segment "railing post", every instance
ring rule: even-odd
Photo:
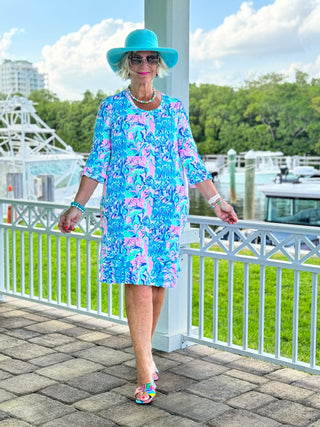
[[[169,352],[182,348],[184,344],[182,340],[183,335],[186,335],[188,322],[188,255],[184,254],[180,256],[180,266],[181,270],[177,282],[176,287],[172,289],[167,289],[162,310],[154,336],[152,342],[153,348],[159,350]],[[190,243],[199,242],[199,229],[186,228],[182,240],[182,247],[190,246]]]
[[[244,207],[244,211],[243,215],[244,219],[254,219],[255,209],[254,201],[255,199],[255,177],[256,159],[256,155],[252,149],[245,156],[245,188]]]
[[[4,271],[4,263],[5,265],[4,258],[5,254],[4,253],[4,228],[0,226],[0,302],[5,300],[4,296],[1,292],[2,291],[3,291],[5,287],[4,278],[5,278]],[[4,213],[4,204],[0,202],[0,223],[3,223]]]

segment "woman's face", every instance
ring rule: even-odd
[[[151,83],[157,74],[158,64],[158,59],[159,57],[157,52],[149,51],[139,51],[130,53],[129,57],[130,71],[131,69],[130,75],[131,81],[137,83]]]

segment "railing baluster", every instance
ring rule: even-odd
[[[10,261],[9,242],[9,229],[5,229],[5,254],[6,272],[6,291],[9,292],[10,292]]]
[[[294,290],[293,311],[293,323],[292,344],[292,359],[293,363],[296,363],[298,359],[298,339],[299,317],[299,280],[300,276],[299,271],[294,271]]]
[[[16,242],[17,234],[15,229],[13,229],[12,232],[12,238],[11,242],[12,248],[12,290],[15,295],[17,290],[17,288],[16,290],[17,276],[17,259],[16,246]]]
[[[123,312],[124,307],[123,300],[124,284],[122,283],[120,284],[119,285],[119,318],[122,319],[124,318],[124,310]]]
[[[233,343],[233,300],[234,286],[233,282],[234,270],[234,265],[233,261],[229,261],[228,278],[228,321],[227,342],[230,347]]]
[[[111,317],[113,314],[113,308],[112,295],[113,289],[112,284],[108,284],[108,315]]]
[[[33,299],[34,297],[34,250],[34,246],[33,241],[34,235],[31,231],[29,235],[29,291],[30,299]]]
[[[91,311],[91,244],[90,240],[87,240],[86,243],[86,307],[87,311]]]
[[[43,278],[42,280],[43,274],[43,266],[42,247],[42,234],[39,233],[37,236],[38,238],[38,297],[41,301],[43,298],[43,286],[42,288],[43,282]]]
[[[200,255],[199,270],[199,330],[198,335],[200,339],[202,339],[204,335],[204,270],[205,266],[204,261],[204,257]]]
[[[310,367],[315,369],[316,363],[317,340],[317,305],[318,297],[318,276],[315,272],[312,275],[312,291],[311,314],[311,332],[310,355]]]
[[[57,290],[57,304],[60,305],[61,303],[61,238],[62,237],[58,236],[56,237],[56,241],[57,261],[57,278],[56,282]]]
[[[52,244],[51,235],[48,234],[47,237],[47,297],[49,302],[52,302]]]
[[[219,323],[218,319],[219,313],[219,261],[218,259],[214,259],[214,275],[213,282],[214,280],[213,290],[214,294],[213,295],[213,342],[217,342],[218,338],[218,331]]]
[[[278,360],[279,359],[281,355],[281,326],[282,302],[281,304],[282,298],[282,269],[279,267],[277,267],[276,274],[276,309],[275,332],[275,356]]]
[[[192,271],[193,273],[193,257],[192,255],[188,255],[188,286],[187,290],[188,294],[187,300],[188,298],[188,306],[187,311],[188,315],[187,326],[187,331],[188,335],[192,335],[192,324],[193,310],[192,306],[193,300],[193,279],[192,281],[193,276]]]
[[[248,349],[248,333],[249,311],[249,265],[248,263],[244,263],[244,273],[243,294],[243,349],[246,350]]]
[[[75,286],[76,290],[76,304],[78,309],[82,308],[81,307],[81,293],[82,289],[81,282],[81,244],[80,239],[76,239],[76,282]]]
[[[99,279],[99,254],[100,256],[101,245],[100,241],[98,242],[97,243],[97,276],[96,280],[97,284],[97,313],[100,314],[102,313],[102,298],[101,294],[102,290],[101,287],[101,283]]]
[[[24,295],[25,293],[25,244],[24,235],[25,237],[24,231],[20,231],[20,284],[21,288],[20,291],[21,295]]]
[[[66,303],[68,307],[71,306],[71,249],[70,251],[71,245],[70,238],[71,237],[67,236],[66,241],[66,293],[67,299]]]
[[[264,331],[265,309],[265,266],[263,265],[261,266],[260,267],[260,280],[259,301],[259,330],[258,351],[261,355],[264,351]]]

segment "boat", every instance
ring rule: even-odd
[[[255,180],[255,184],[261,184],[265,182],[272,182],[274,176],[280,172],[280,166],[288,160],[283,157],[283,153],[280,151],[273,152],[271,151],[258,151],[250,150],[250,153],[256,155]],[[245,172],[246,170],[244,160],[242,165],[236,167],[235,176],[235,180],[237,184],[243,184],[245,181]],[[230,183],[229,167],[226,165],[221,171],[219,175],[219,181],[223,184]],[[249,153],[241,153],[241,156],[244,156]]]
[[[264,221],[285,224],[290,224],[320,227],[320,175],[318,171],[312,167],[300,167],[293,170],[296,174],[290,174],[286,171],[282,170],[276,177],[273,183],[263,185],[258,188],[265,195]],[[315,243],[319,244],[320,228],[319,230],[319,236],[307,236]],[[288,233],[278,233],[277,239],[282,240],[288,236]],[[290,242],[286,245],[290,247]]]
[[[13,187],[14,198],[18,199],[52,201],[69,204],[73,197],[79,184],[81,171],[84,164],[84,156],[77,153],[56,134],[55,130],[50,128],[37,114],[33,102],[24,97],[18,96],[9,96],[4,100],[0,100],[0,197],[7,197],[9,184]]]

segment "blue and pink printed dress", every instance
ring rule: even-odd
[[[179,269],[179,250],[181,237],[186,223],[189,206],[184,170],[191,185],[211,178],[199,157],[191,132],[186,113],[180,101],[163,94],[160,106],[156,110],[146,111],[138,108],[131,99],[127,89],[114,96],[109,97],[101,104],[96,122],[92,150],[82,174],[104,184],[101,206],[102,245],[100,264],[100,281],[107,283],[124,283],[139,284],[163,287],[175,287]]]

